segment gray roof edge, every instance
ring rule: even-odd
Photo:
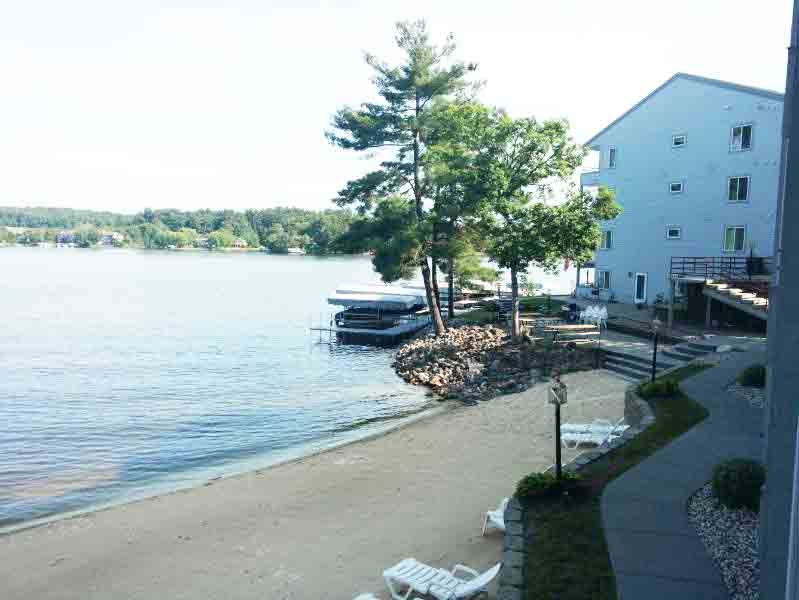
[[[658,93],[677,79],[684,79],[718,87],[765,97],[781,102],[784,101],[784,94],[776,91],[715,79],[705,77],[686,73],[678,72],[646,96],[588,140],[584,145],[590,147],[595,141],[598,138],[641,106]]]

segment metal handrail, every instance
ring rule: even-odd
[[[773,271],[773,257],[747,256],[705,256],[701,257],[672,257],[670,267],[671,276],[678,275],[701,276],[706,279],[723,280],[750,280],[754,277],[770,275]]]

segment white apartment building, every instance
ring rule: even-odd
[[[721,265],[748,265],[750,256],[772,256],[780,161],[783,94],[747,86],[681,73],[676,74],[585,143],[598,154],[598,170],[581,173],[582,188],[605,186],[614,191],[623,212],[617,219],[603,223],[603,241],[595,256],[595,286],[578,286],[578,296],[592,296],[599,300],[646,304],[668,300],[674,267],[711,265],[709,272]],[[675,278],[675,295],[686,294],[686,280]]]

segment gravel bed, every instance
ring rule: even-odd
[[[760,575],[758,552],[758,514],[746,509],[729,509],[720,504],[712,494],[711,485],[707,484],[702,488],[689,500],[688,509],[689,519],[697,530],[705,546],[719,568],[732,600],[756,600],[760,597],[758,590]]]
[[[746,386],[742,386],[736,383],[732,383],[727,389],[731,394],[747,401],[752,406],[758,408],[763,408],[765,404],[765,388],[761,388]]]

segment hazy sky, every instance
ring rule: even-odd
[[[285,205],[325,208],[340,187],[370,167],[366,161],[329,145],[322,135],[335,108],[358,103],[372,93],[362,51],[392,57],[394,21],[426,17],[434,34],[456,33],[461,58],[479,63],[478,76],[487,82],[481,100],[507,108],[514,116],[563,117],[570,119],[576,140],[584,141],[678,70],[778,90],[783,90],[792,0],[671,0],[547,0],[430,0],[425,2],[232,0],[183,2],[172,0],[0,0],[0,205],[44,205],[134,212],[144,207],[239,208]]]

